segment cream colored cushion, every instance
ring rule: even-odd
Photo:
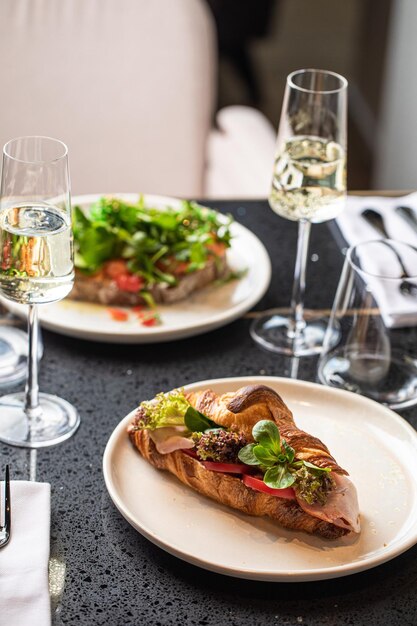
[[[244,107],[230,107],[219,114],[218,121],[221,131],[210,132],[214,118],[215,88],[217,64],[214,25],[203,0],[0,0],[0,146],[13,137],[38,134],[56,137],[68,144],[73,194],[101,192],[146,192],[188,197],[244,197],[266,195],[268,191],[275,133],[260,113]]]
[[[259,111],[243,106],[232,106],[221,110],[217,116],[217,129],[212,131],[208,144],[208,167],[206,177],[205,193],[207,197],[220,198],[252,198],[267,197],[270,190],[272,175],[275,144],[275,132],[271,124]]]
[[[12,137],[30,134],[50,135],[68,143],[73,193],[125,191],[137,191],[196,196],[202,195],[205,164],[205,148],[213,114],[215,94],[214,86],[216,57],[213,25],[203,1],[193,0],[1,0],[0,5],[0,145]]]

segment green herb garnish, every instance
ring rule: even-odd
[[[293,486],[297,494],[311,504],[315,502],[324,503],[325,496],[332,485],[332,481],[328,476],[331,468],[320,468],[307,461],[295,461],[295,451],[285,440],[281,439],[279,430],[276,424],[270,420],[261,420],[253,427],[252,434],[255,442],[247,445],[239,451],[238,457],[240,461],[248,465],[259,466],[264,473],[263,479],[266,485],[274,489],[283,489]]]
[[[103,196],[86,211],[75,205],[73,213],[73,225],[75,256],[75,265],[80,271],[89,274],[99,271],[105,262],[116,259],[125,259],[129,272],[139,275],[144,281],[145,289],[161,282],[172,287],[178,283],[177,266],[182,263],[183,271],[189,273],[204,268],[208,260],[216,256],[211,245],[223,244],[226,248],[230,246],[232,217],[221,215],[215,211],[192,202],[182,202],[178,208],[167,207],[163,210],[153,207],[146,206],[142,196],[137,203],[128,203],[120,199]]]
[[[188,429],[192,432],[197,432],[201,433],[209,429],[214,429],[218,428],[218,425],[203,414],[190,405],[189,405],[186,411],[184,418],[184,422]]]

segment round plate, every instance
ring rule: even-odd
[[[79,302],[68,299],[52,304],[39,306],[39,318],[43,327],[61,334],[89,340],[117,343],[150,343],[174,340],[199,334],[220,327],[240,317],[257,303],[267,290],[271,276],[271,265],[267,251],[258,238],[249,230],[237,222],[232,222],[231,231],[233,236],[230,248],[227,252],[228,265],[235,271],[247,271],[242,278],[223,285],[212,285],[193,293],[186,299],[168,306],[158,305],[157,309],[162,321],[161,326],[147,327],[141,325],[136,315],[130,313],[127,321],[115,321],[111,316],[107,306]],[[166,197],[145,195],[145,203],[155,207],[179,206],[181,200]],[[72,204],[87,208],[103,194],[76,197],[72,198]],[[20,315],[26,315],[26,308],[22,305],[2,299],[5,305],[13,312]],[[139,199],[137,194],[119,194],[113,195],[133,203]]]
[[[374,567],[399,555],[417,542],[417,433],[409,424],[395,413],[371,400],[346,391],[341,391],[306,382],[272,377],[249,377],[203,381],[185,387],[189,389],[210,388],[220,394],[254,382],[268,385],[278,391],[293,412],[298,426],[323,440],[342,467],[346,468],[358,491],[362,529],[359,535],[351,535],[332,541],[299,532],[285,530],[271,520],[249,516],[212,501],[196,493],[167,472],[159,471],[146,462],[132,445],[126,431],[134,413],[122,420],[111,435],[104,454],[103,467],[106,486],[114,503],[129,523],[152,542],[172,554],[195,565],[223,574],[250,579],[286,582],[320,580],[348,575]]]

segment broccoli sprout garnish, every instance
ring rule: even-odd
[[[227,463],[234,463],[238,462],[238,456],[239,450],[247,444],[246,438],[240,433],[229,431],[222,429],[213,429],[202,433],[193,433],[192,437],[196,444],[196,452],[199,459],[203,460]]]
[[[304,465],[292,473],[295,478],[295,480],[293,487],[297,495],[311,505],[316,504],[324,505],[327,499],[328,493],[335,485],[330,473],[324,472],[316,472],[312,469]]]

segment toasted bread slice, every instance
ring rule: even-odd
[[[79,271],[76,271],[74,287],[68,296],[70,299],[113,306],[135,306],[146,304],[144,299],[139,292],[134,293],[119,289],[115,280],[101,275],[88,276]],[[185,299],[192,293],[227,275],[228,269],[225,256],[209,259],[203,269],[181,276],[175,286],[156,284],[147,289],[157,304],[170,304]]]

